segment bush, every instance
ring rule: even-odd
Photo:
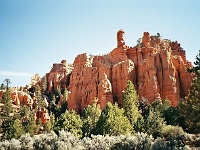
[[[185,139],[187,145],[191,146],[192,147],[200,147],[200,134],[194,135],[196,134],[186,134],[185,137],[186,141]]]
[[[181,127],[177,126],[174,126],[168,125],[164,127],[163,127],[160,134],[162,138],[163,139],[159,138],[158,138],[155,143],[154,147],[156,147],[155,149],[159,148],[159,147],[163,149],[168,148],[166,147],[170,148],[175,149],[183,148],[185,145],[184,138],[185,140],[185,133]]]
[[[184,137],[185,133],[181,127],[177,126],[176,126],[166,125],[168,126],[164,126],[161,131],[160,135],[168,140],[172,139],[176,139],[180,138],[184,139]]]
[[[169,147],[169,142],[166,141],[162,138],[157,138],[153,144],[152,147],[153,150],[170,150]]]
[[[20,150],[21,147],[20,142],[20,141],[16,139],[12,139],[9,141],[10,140],[6,140],[0,143],[0,149],[3,150]]]
[[[28,134],[23,135],[19,140],[15,139],[7,140],[0,142],[0,150],[168,150],[189,149],[194,148],[200,146],[200,135],[184,134],[186,138],[186,147],[184,144],[179,138],[183,134],[180,128],[172,126],[168,126],[163,129],[162,137],[155,139],[152,136],[145,133],[136,133],[133,135],[127,135],[113,136],[105,135],[107,136],[101,135],[91,135],[91,138],[87,137],[80,139],[69,132],[65,132],[64,130],[60,131],[58,137],[52,130],[49,135],[47,133],[36,135],[33,138]],[[169,130],[169,134],[164,134]],[[180,133],[177,132],[180,131]]]
[[[150,149],[151,147],[151,145],[154,139],[150,134],[150,136],[145,133],[138,133],[133,136],[124,136],[121,140],[121,141],[115,144],[111,147],[111,150],[130,150],[135,149],[139,150],[144,149],[144,150],[146,149]]]
[[[30,135],[29,133],[26,134],[21,136],[20,138],[21,146],[21,150],[33,150],[33,139]]]
[[[80,139],[69,132],[66,132],[63,130],[58,132],[60,133],[59,134],[58,139],[55,143],[55,148],[53,149],[58,150],[70,150],[74,149],[78,150],[83,149],[83,147]]]
[[[34,138],[34,143],[33,145],[34,149],[39,150],[50,150],[55,149],[55,143],[57,140],[57,135],[52,131],[51,130],[50,134],[45,134],[35,135]]]
[[[110,149],[110,147],[116,143],[121,141],[121,137],[123,136],[111,136],[105,135],[107,136],[99,135],[91,135],[91,138],[86,137],[84,138],[83,138],[82,142],[85,148],[86,149],[95,150],[99,149],[97,150],[106,150]]]

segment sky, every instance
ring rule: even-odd
[[[110,0],[0,0],[0,84],[8,77],[11,81],[11,86],[24,86],[29,84],[31,80],[31,76],[37,73],[42,77],[49,71],[54,63],[58,63],[65,59],[69,63],[73,63],[74,59],[78,54],[85,53],[95,55],[107,54],[116,47],[116,34],[119,29],[125,30],[125,41],[127,46],[135,46],[137,39],[142,37],[143,32],[147,31],[152,35],[161,34],[162,38],[174,41],[178,41],[186,52],[186,58],[193,63],[200,47],[200,1],[198,0]]]

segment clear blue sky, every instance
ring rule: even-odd
[[[121,28],[125,30],[125,41],[127,45],[132,46],[136,45],[137,38],[142,37],[143,31],[148,31],[152,35],[159,33],[165,38],[173,40],[177,40],[186,51],[187,59],[193,62],[200,48],[200,1],[198,0],[122,0],[35,0],[0,0],[0,84],[5,78],[9,78],[12,82],[11,86],[19,86],[29,84],[30,80],[32,74],[38,73],[42,76],[51,69],[52,64],[59,62],[64,58],[70,63],[72,63],[77,54],[83,53],[94,54],[104,54],[109,53],[112,49],[116,47],[116,32]]]

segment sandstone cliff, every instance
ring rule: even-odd
[[[50,92],[50,91],[55,90],[59,87],[62,88],[66,88],[69,84],[69,76],[73,68],[73,66],[67,63],[66,60],[62,60],[61,63],[59,63],[53,64],[53,66],[50,71],[50,72],[46,74],[47,91]]]
[[[59,86],[62,88],[67,87],[69,92],[68,99],[68,108],[78,111],[82,110],[87,105],[92,103],[95,97],[97,97],[102,110],[108,101],[114,102],[118,102],[119,105],[122,105],[122,93],[126,86],[127,80],[131,80],[134,84],[140,98],[145,97],[150,102],[156,99],[168,98],[175,107],[179,103],[180,98],[186,96],[191,82],[191,75],[184,70],[188,67],[191,67],[191,63],[186,60],[185,53],[178,42],[172,42],[169,40],[164,40],[157,36],[150,36],[149,32],[144,32],[141,43],[134,47],[125,46],[124,35],[124,31],[120,29],[117,33],[117,47],[115,48],[108,54],[100,56],[87,56],[87,53],[79,54],[75,59],[73,65],[68,65],[65,60],[59,64],[54,64],[50,72],[46,75],[47,79],[47,92]]]
[[[34,105],[34,97],[32,98],[28,92],[24,89],[22,89],[26,91],[23,91],[21,90],[17,87],[13,87],[9,90],[11,90],[11,94],[12,102],[12,106],[15,111],[18,111],[22,105],[30,106],[31,111]],[[41,123],[44,124],[51,119],[50,118],[48,111],[47,112],[46,108],[41,108],[43,109],[40,109],[35,112],[35,116],[37,120],[40,119],[41,119]],[[0,100],[3,96],[3,92],[4,94],[5,90],[0,90]],[[0,106],[2,106],[5,104],[1,103],[0,102]]]

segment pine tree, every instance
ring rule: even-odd
[[[142,112],[141,116],[139,116],[138,120],[134,126],[135,130],[139,132],[145,132],[154,136],[155,137],[159,136],[159,135],[162,130],[166,125],[165,121],[163,117],[164,117],[165,111],[169,106],[168,105],[168,101],[166,100],[160,101],[162,100],[156,100],[150,104],[148,102],[145,98],[142,98],[140,101],[140,108]]]
[[[138,107],[139,103],[137,94],[133,84],[129,79],[127,82],[127,86],[123,94],[123,104],[124,112],[125,116],[129,119],[130,123],[133,125],[136,123],[138,118],[140,114]]]
[[[37,108],[41,108],[45,107],[45,103],[42,97],[41,89],[39,85],[36,85],[35,88],[35,97],[37,101]]]
[[[83,136],[90,136],[94,129],[98,120],[99,120],[100,114],[101,116],[101,111],[100,106],[101,105],[97,104],[98,99],[96,98],[95,98],[92,105],[89,105],[85,108],[84,109],[82,115],[84,116],[82,117],[83,123]]]
[[[188,132],[193,133],[200,133],[200,96],[200,51],[199,49],[199,53],[196,57],[196,61],[193,63],[197,66],[195,66],[191,69],[187,69],[191,72],[195,74],[194,75],[193,81],[190,88],[188,96],[183,99],[180,104],[180,110],[181,114],[184,118],[186,127],[188,131]]]
[[[2,126],[3,135],[2,138],[5,139],[9,140],[13,138],[18,138],[23,134],[24,134],[23,128],[20,120],[18,119],[14,119],[10,117],[11,118],[7,118],[9,119],[3,121]]]
[[[6,88],[4,84],[2,83],[0,87],[0,90],[5,90],[5,88]]]
[[[163,128],[164,126],[165,128],[166,124],[164,120],[164,118],[162,118],[160,112],[154,109],[150,108],[150,110],[148,116],[145,120],[144,122],[145,132],[154,136],[155,137],[159,136],[159,135]]]
[[[57,133],[62,130],[67,131],[65,132],[70,132],[76,136],[81,137],[82,135],[82,126],[83,124],[81,119],[79,115],[74,111],[68,111],[68,109],[65,113],[61,114],[61,116],[59,117],[55,123],[54,129],[56,133]]]
[[[113,105],[109,102],[108,102],[105,108],[104,108],[98,121],[95,130],[95,134],[99,134],[104,135],[108,134],[110,135],[117,136],[122,134],[123,135],[132,134],[133,128],[128,119],[125,115],[124,117],[124,112],[123,108],[120,109],[116,103]]]
[[[3,104],[0,109],[1,109],[0,114],[0,118],[4,120],[10,118],[8,117],[15,115],[11,113],[13,113],[12,101],[11,94],[11,93],[8,85],[10,84],[10,80],[9,79],[5,79],[4,82],[6,82],[6,88],[5,93],[4,91],[1,101],[0,99],[1,104],[2,102]]]
[[[53,130],[55,121],[55,118],[53,114],[51,112],[50,117],[50,121],[49,121],[45,124],[44,125],[44,131],[49,132],[52,130]]]
[[[0,115],[1,119],[6,119],[10,116],[13,116],[12,112],[13,113],[12,101],[11,94],[9,89],[6,89],[6,90],[3,94],[1,101],[1,103],[5,104],[1,107],[1,110]]]

